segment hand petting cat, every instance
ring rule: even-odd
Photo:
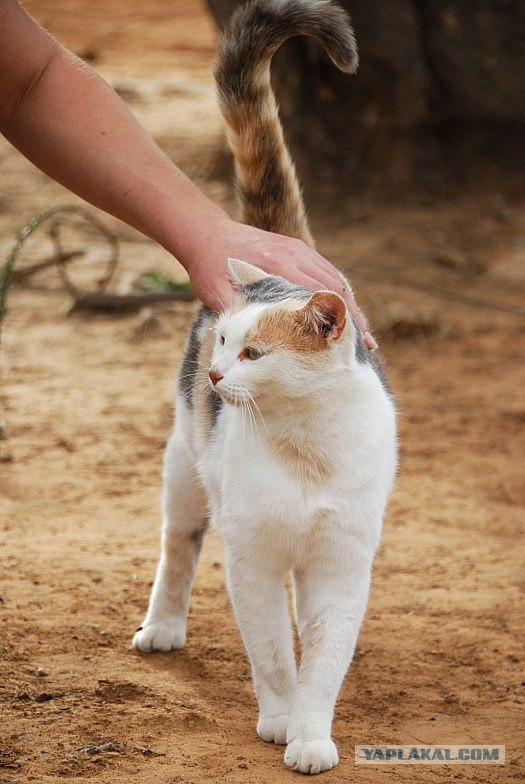
[[[290,281],[314,290],[324,289],[334,291],[344,298],[354,320],[361,330],[367,346],[370,350],[377,349],[377,344],[370,332],[365,318],[356,304],[349,285],[336,268],[315,250],[301,240],[269,232],[226,219],[209,226],[202,234],[191,256],[183,261],[199,299],[216,312],[221,312],[231,304],[235,295],[235,291],[228,275],[227,263],[229,258],[244,260],[262,269],[267,273],[280,276]]]
[[[227,273],[227,257],[235,257],[313,289],[329,288],[343,295],[370,348],[376,344],[367,331],[366,323],[338,272],[321,256],[300,241],[266,232],[235,222],[205,196],[164,154],[139,124],[116,93],[88,66],[63,47],[33,20],[16,0],[2,0],[0,15],[0,132],[42,171],[87,201],[141,231],[171,252],[186,268],[198,295],[205,304],[218,312],[231,303],[234,292]]]

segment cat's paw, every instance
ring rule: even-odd
[[[285,764],[292,770],[308,774],[316,774],[330,769],[338,764],[338,754],[336,746],[331,739],[327,738],[308,740],[297,738],[288,744],[284,757]]]
[[[260,716],[257,726],[257,732],[260,738],[267,742],[273,742],[278,745],[286,745],[286,740],[287,728],[289,720],[289,714],[280,714],[273,716]]]
[[[165,621],[148,623],[139,629],[134,636],[132,643],[133,647],[142,652],[152,653],[156,651],[163,652],[168,652],[172,650],[179,649],[184,646],[186,638],[186,632],[185,623],[178,619],[170,619]]]

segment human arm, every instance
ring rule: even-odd
[[[343,294],[343,284],[331,264],[301,242],[237,223],[202,193],[163,153],[135,119],[121,99],[91,68],[65,49],[37,24],[15,0],[0,0],[0,130],[8,140],[45,173],[92,204],[133,226],[159,243],[180,260],[188,272],[198,296],[212,308],[219,310],[231,303],[233,291],[227,275],[228,256],[241,258],[268,271],[313,288],[330,288]],[[352,298],[347,296],[351,309],[355,306]]]

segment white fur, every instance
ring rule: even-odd
[[[199,527],[209,508],[212,524],[221,531],[225,542],[228,585],[235,613],[251,663],[260,712],[257,730],[263,740],[286,744],[285,765],[304,773],[317,773],[338,764],[337,750],[330,737],[335,701],[352,656],[367,603],[372,563],[379,542],[382,518],[396,470],[395,408],[372,367],[356,362],[351,326],[340,341],[329,346],[323,371],[317,373],[290,352],[275,351],[254,361],[239,360],[247,331],[254,328],[265,305],[250,305],[243,310],[221,316],[216,325],[217,337],[212,367],[224,376],[216,388],[227,401],[209,438],[197,433],[193,413],[182,398],[178,399],[177,422],[166,453],[163,551],[143,628],[135,636],[133,645],[141,651],[166,650],[184,645],[188,602],[199,550],[188,536]],[[299,479],[272,451],[271,440],[278,437],[309,445],[334,466],[331,474],[321,485]],[[288,612],[284,580],[292,572],[302,656],[296,672],[292,628]]]

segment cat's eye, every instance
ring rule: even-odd
[[[248,358],[252,360],[256,360],[260,358],[264,355],[264,352],[260,350],[253,348],[249,347],[247,348],[246,349],[246,354]]]

